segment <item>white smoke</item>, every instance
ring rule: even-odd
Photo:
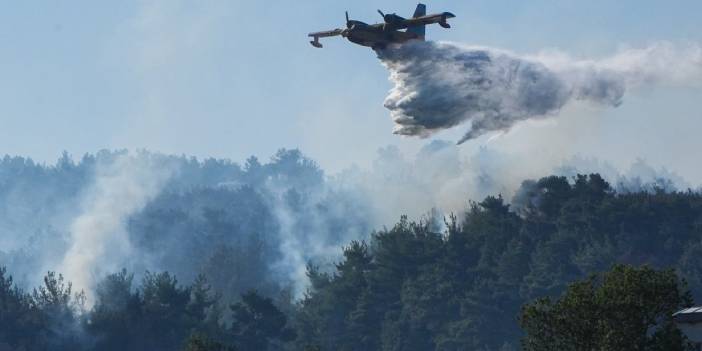
[[[389,110],[396,125],[394,134],[426,137],[438,131],[469,122],[470,128],[458,144],[492,131],[507,131],[519,121],[556,115],[569,101],[580,100],[600,105],[616,107],[621,103],[627,88],[654,84],[702,82],[702,47],[693,45],[682,49],[665,43],[638,50],[625,50],[610,58],[599,60],[576,60],[560,53],[547,53],[534,56],[520,56],[509,52],[489,48],[465,47],[450,43],[414,42],[378,52],[379,57],[390,72],[390,79],[394,85],[384,103]]]
[[[369,229],[361,224],[371,220],[365,208],[359,208],[356,215],[346,213],[351,203],[360,206],[356,198],[348,199],[353,195],[336,191],[329,182],[321,183],[317,188],[300,191],[292,187],[269,180],[265,185],[269,193],[268,201],[279,228],[275,234],[280,256],[271,265],[272,270],[283,284],[292,289],[292,293],[295,298],[302,298],[309,287],[310,282],[307,275],[308,263],[326,270],[341,257],[343,246],[353,240],[367,239]],[[361,221],[352,221],[341,227],[334,224],[332,218],[339,218],[343,216],[355,218],[359,213],[363,216]]]
[[[247,235],[274,251],[260,251],[266,267],[261,266],[260,280],[289,288],[295,297],[302,297],[310,283],[305,271],[308,262],[330,272],[342,254],[342,246],[353,240],[368,240],[371,231],[393,226],[403,214],[414,220],[465,211],[470,200],[481,201],[485,196],[501,194],[508,202],[525,180],[555,174],[571,177],[579,173],[599,172],[619,190],[633,191],[677,188],[683,190],[690,187],[685,180],[661,167],[639,159],[627,170],[627,165],[612,165],[603,160],[579,157],[568,159],[566,155],[544,161],[543,154],[528,148],[521,148],[519,153],[506,152],[490,145],[473,150],[446,141],[434,140],[416,153],[404,153],[392,146],[381,148],[370,170],[354,167],[328,177],[320,170],[278,160],[263,166],[267,171],[252,178],[265,207],[252,206],[256,223],[216,239],[221,233],[210,233],[207,219],[198,219],[206,208],[225,210],[231,199],[224,195],[225,202],[211,198],[217,192],[183,197],[172,207],[184,211],[186,223],[198,225],[199,230],[179,224],[146,227],[143,223],[158,223],[166,217],[142,207],[156,200],[155,209],[165,209],[180,190],[190,194],[191,187],[240,187],[247,178],[240,178],[237,166],[211,167],[190,158],[150,154],[101,153],[82,162],[86,172],[52,173],[62,177],[69,175],[79,180],[80,188],[70,194],[32,195],[38,183],[56,184],[48,188],[66,188],[66,183],[55,183],[39,176],[20,189],[14,184],[3,193],[18,193],[1,199],[7,208],[24,208],[35,217],[14,218],[20,222],[42,227],[49,223],[68,223],[52,231],[50,227],[34,236],[30,230],[4,233],[21,249],[0,250],[0,264],[22,274],[24,286],[29,288],[41,282],[41,276],[48,270],[58,271],[87,293],[88,305],[92,304],[94,284],[105,276],[125,268],[138,276],[146,270],[175,272],[183,282],[202,272],[200,263],[220,245],[238,245],[245,251]],[[250,217],[235,205],[225,217],[238,221]],[[46,215],[66,217],[60,221],[43,219]],[[0,224],[15,213],[0,213]],[[222,268],[233,274],[243,266]],[[243,203],[259,201],[244,194]],[[163,191],[171,195],[154,199]],[[26,198],[35,206],[22,202],[19,198]],[[293,157],[293,162],[312,162]],[[59,210],[47,204],[61,204]],[[138,235],[150,236],[145,241]]]
[[[296,298],[300,298],[307,288],[309,284],[306,267],[310,257],[305,249],[304,238],[299,237],[301,233],[296,233],[294,229],[296,223],[295,218],[280,196],[275,197],[274,213],[280,227],[279,232],[279,248],[281,256],[277,262],[273,263],[273,270],[283,275],[286,282],[292,282],[293,294]]]
[[[171,168],[155,164],[150,157],[131,157],[127,154],[121,154],[111,161],[97,165],[94,181],[84,193],[81,203],[81,212],[70,224],[70,243],[58,270],[71,279],[77,291],[86,291],[89,306],[92,300],[90,292],[95,286],[96,281],[108,274],[128,266],[132,250],[125,222],[130,215],[140,210],[155,196],[172,173]]]

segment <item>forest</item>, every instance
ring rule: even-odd
[[[649,285],[669,294],[632,310],[643,313],[654,306],[657,311],[650,323],[623,336],[639,335],[643,349],[684,349],[686,342],[669,322],[669,314],[702,298],[702,194],[691,190],[675,190],[665,181],[629,189],[611,184],[598,174],[550,175],[537,180],[525,180],[509,200],[496,193],[475,201],[466,198],[464,211],[453,213],[430,211],[416,219],[401,215],[392,226],[379,226],[370,197],[352,187],[333,187],[321,169],[297,150],[281,150],[266,164],[253,157],[242,166],[226,160],[198,160],[182,156],[104,151],[75,162],[66,154],[54,165],[43,165],[22,157],[4,157],[0,166],[0,350],[535,350],[544,349],[539,332],[560,333],[549,313],[569,314],[571,297],[590,298],[611,310],[611,301],[597,299],[601,291],[637,292]],[[150,168],[175,169],[148,201],[124,218],[123,228],[131,247],[123,257],[92,261],[96,267],[85,267],[97,277],[93,285],[77,287],[69,274],[57,270],[74,241],[70,226],[93,191],[100,168],[124,157],[146,161]],[[607,325],[592,330],[592,336],[611,328],[619,322],[614,315]],[[639,285],[616,285],[623,277],[635,277]],[[607,338],[599,349],[615,349],[622,346]]]

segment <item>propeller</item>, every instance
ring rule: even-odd
[[[345,11],[346,24],[347,28],[351,29],[351,25],[349,17],[348,11]]]
[[[378,12],[381,16],[382,17],[385,19],[385,14],[379,9],[377,10]]]

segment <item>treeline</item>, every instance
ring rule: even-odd
[[[431,221],[411,222],[404,218],[392,228],[374,233],[369,243],[357,242],[347,246],[335,272],[326,273],[311,269],[312,290],[302,302],[296,321],[298,326],[298,349],[306,345],[317,345],[323,350],[504,350],[519,349],[523,333],[517,321],[522,305],[538,298],[559,296],[570,283],[596,272],[608,270],[615,263],[676,269],[679,275],[688,281],[693,295],[699,299],[702,294],[700,281],[702,230],[702,195],[691,192],[668,193],[664,191],[618,194],[598,175],[580,175],[572,179],[555,176],[524,184],[512,208],[500,197],[489,197],[479,203],[472,203],[467,213],[447,219],[444,231],[437,231]]]
[[[618,193],[598,175],[563,177],[554,176],[524,183],[510,203],[498,195],[470,204],[465,212],[445,218],[402,219],[394,226],[368,235],[369,212],[360,200],[325,188],[322,171],[297,151],[281,151],[266,165],[250,158],[244,166],[219,161],[191,163],[180,157],[181,170],[155,199],[128,220],[127,230],[136,253],[131,269],[105,277],[89,302],[58,275],[48,274],[42,287],[20,289],[3,269],[0,302],[0,349],[53,350],[129,349],[134,350],[211,350],[518,350],[527,333],[520,326],[524,306],[561,296],[571,284],[619,263],[669,269],[688,282],[692,298],[702,299],[702,195],[696,192],[675,192],[665,187]],[[91,178],[90,167],[113,156],[109,154],[75,164],[68,159],[51,169],[10,158],[0,162],[0,190],[3,230],[20,231],[25,221],[38,231],[16,247],[0,254],[0,263],[13,272],[21,271],[25,281],[27,268],[64,248],[65,235],[40,216],[34,222],[31,211],[60,206],[61,199],[79,199],[87,179],[72,186],[35,186],[44,178],[60,183]],[[293,299],[291,264],[310,258],[333,257],[307,254],[336,252],[343,244],[343,255],[332,268],[312,259],[306,271],[311,285],[301,299]],[[152,266],[167,267],[169,272],[142,274]],[[298,261],[288,260],[286,249],[298,249]],[[668,307],[692,302],[682,299]]]
[[[297,333],[288,325],[287,316],[277,308],[272,300],[253,291],[241,295],[240,301],[227,306],[221,305],[220,296],[212,290],[204,277],[200,277],[191,285],[182,286],[170,273],[146,274],[139,285],[134,287],[133,276],[124,271],[107,276],[98,286],[93,307],[87,310],[85,293],[73,291],[71,283],[64,280],[63,276],[49,272],[44,279],[44,284],[28,293],[15,285],[4,267],[0,269],[0,350],[181,350],[199,346],[211,351],[215,347],[234,350],[283,350],[284,343],[294,339]]]
[[[333,189],[316,163],[297,150],[281,150],[265,162],[251,156],[242,164],[220,159],[199,160],[191,157],[166,155],[147,152],[105,151],[86,155],[75,161],[66,153],[53,165],[39,164],[26,157],[0,157],[0,264],[11,268],[16,283],[29,290],[45,272],[58,266],[71,245],[71,224],[84,210],[83,200],[93,198],[93,186],[101,175],[111,175],[117,165],[143,168],[145,172],[171,170],[157,195],[135,213],[128,214],[125,225],[132,253],[112,265],[124,267],[140,276],[147,270],[158,271],[167,270],[189,284],[200,274],[207,275],[213,287],[222,292],[224,300],[232,301],[248,290],[255,289],[267,295],[278,295],[283,289],[302,294],[304,271],[306,261],[329,262],[339,254],[341,246],[352,239],[369,235],[373,215],[362,196],[352,194],[351,190]],[[286,240],[294,242],[295,253],[281,247]]]
[[[310,351],[320,350],[321,346],[311,345],[295,347],[296,330],[288,326],[288,319],[271,300],[252,291],[242,295],[240,302],[230,305],[225,318],[217,296],[213,293],[201,276],[191,286],[179,287],[175,278],[168,273],[154,274],[147,273],[139,288],[131,290],[133,277],[124,271],[106,277],[97,290],[98,301],[89,311],[85,309],[85,294],[72,294],[71,284],[49,271],[43,285],[29,294],[14,286],[5,269],[0,267],[0,321],[2,325],[0,336],[2,350],[173,350],[198,351],[275,350],[299,349]],[[536,351],[595,350],[629,350],[692,351],[696,349],[677,328],[672,315],[681,308],[691,306],[692,301],[684,283],[672,269],[656,270],[646,266],[639,268],[616,264],[611,271],[569,284],[563,296],[555,300],[545,297],[524,305],[518,320],[525,332],[522,342],[523,349]],[[338,345],[340,350],[359,350],[367,345],[352,342],[348,345]],[[466,345],[459,344],[436,349],[465,349]]]

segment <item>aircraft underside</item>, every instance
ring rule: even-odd
[[[402,32],[376,33],[372,32],[367,32],[365,33],[352,33],[346,37],[348,40],[356,44],[363,46],[370,47],[374,49],[383,49],[391,44],[398,44],[413,40],[421,40],[421,38]]]

